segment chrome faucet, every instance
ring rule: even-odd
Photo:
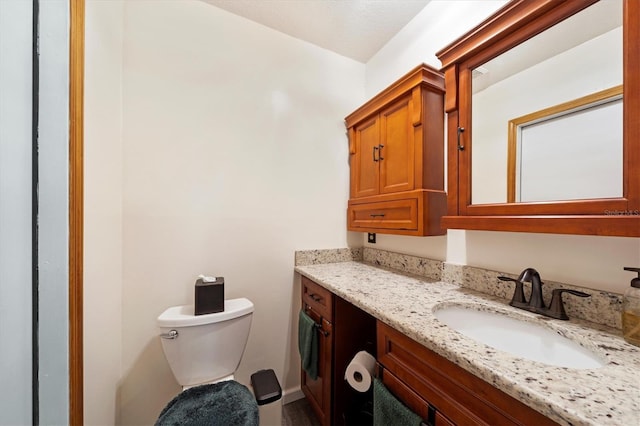
[[[565,289],[554,289],[552,292],[552,299],[549,308],[545,306],[542,290],[543,283],[538,272],[532,268],[527,268],[519,275],[518,279],[502,276],[497,277],[503,281],[514,282],[516,286],[513,297],[509,304],[512,306],[541,314],[553,318],[564,320],[570,319],[565,312],[562,297],[562,293],[567,293],[581,297],[590,297],[590,294],[575,290]],[[524,282],[531,282],[531,295],[528,302],[524,294],[523,285]]]

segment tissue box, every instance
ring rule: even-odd
[[[215,277],[215,279],[205,277],[201,277],[196,280],[195,287],[195,300],[194,315],[200,315],[220,312],[224,312],[224,277]]]

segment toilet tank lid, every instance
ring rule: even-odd
[[[223,312],[200,315],[194,315],[194,305],[173,306],[167,309],[157,318],[157,325],[160,327],[187,327],[220,322],[240,317],[254,312],[254,305],[249,299],[243,298],[225,300],[225,309]]]

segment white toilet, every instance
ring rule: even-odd
[[[225,300],[224,312],[195,316],[193,305],[170,307],[158,317],[157,324],[161,330],[161,338],[164,354],[177,381],[185,389],[194,386],[228,380],[232,380],[240,362],[248,339],[254,307],[253,303],[245,298]]]

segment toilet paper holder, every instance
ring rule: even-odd
[[[366,351],[358,351],[347,366],[345,370],[345,379],[349,385],[355,390],[362,393],[367,392],[371,389],[375,375],[376,361],[375,357]]]

